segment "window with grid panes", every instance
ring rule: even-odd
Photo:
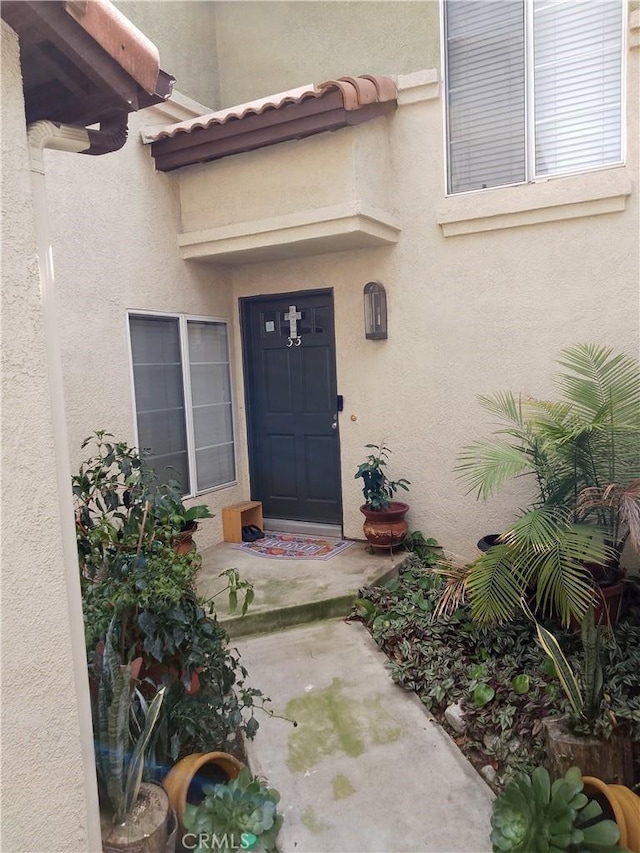
[[[443,0],[447,130],[447,192],[455,193],[526,182],[542,177],[577,172],[623,162],[623,59],[625,7],[623,0]]]
[[[191,317],[130,313],[129,321],[138,441],[138,445],[151,451],[148,464],[153,467],[161,478],[178,480],[185,495],[194,494],[235,481],[235,461],[228,336],[226,322]]]

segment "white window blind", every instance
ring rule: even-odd
[[[178,480],[186,493],[190,493],[190,485],[186,430],[182,361],[178,318],[139,316],[130,316],[130,331],[139,447],[152,450],[147,464],[155,469],[160,478]]]
[[[184,494],[191,494],[235,481],[235,461],[229,356],[227,329],[225,322],[154,315],[130,314],[129,319],[136,413],[139,447],[150,449],[149,463],[162,479],[179,480]]]
[[[233,481],[235,477],[232,407],[227,334],[226,324],[195,321],[187,321],[188,334],[195,460],[197,475],[197,486],[199,491]]]
[[[523,182],[541,176],[581,170],[622,162],[622,108],[623,0],[444,0],[445,20],[445,68],[447,100],[448,189],[452,193]]]
[[[621,140],[622,68],[622,33],[620,4],[614,0],[536,0],[533,7],[534,28],[535,174],[542,175],[570,171],[618,162],[622,159]]]
[[[525,179],[525,79],[524,0],[449,0],[446,5],[449,183],[450,193],[520,182]]]

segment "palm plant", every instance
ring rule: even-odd
[[[514,478],[529,476],[536,484],[537,495],[530,507],[503,533],[498,544],[477,558],[469,567],[466,582],[474,617],[483,623],[510,619],[522,595],[532,587],[538,607],[544,612],[554,612],[568,625],[571,615],[581,621],[593,597],[593,579],[586,565],[605,566],[611,575],[618,572],[623,549],[627,543],[640,550],[640,367],[636,359],[603,346],[584,344],[563,350],[559,363],[569,371],[556,377],[563,398],[559,401],[523,400],[508,392],[480,398],[481,405],[503,423],[490,440],[476,442],[462,451],[457,468],[480,499],[487,499]]]

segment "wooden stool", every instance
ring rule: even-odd
[[[223,538],[225,542],[238,543],[242,543],[242,526],[254,525],[263,530],[264,526],[262,507],[261,501],[247,501],[223,508],[222,512]]]

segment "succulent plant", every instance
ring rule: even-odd
[[[494,853],[504,851],[515,853],[552,853],[594,851],[601,853],[623,850],[617,844],[620,833],[614,821],[602,819],[602,810],[596,800],[591,800],[584,794],[581,774],[577,767],[570,768],[564,777],[551,784],[548,770],[538,766],[531,775],[519,774],[496,799],[493,806],[491,839]]]
[[[282,817],[276,813],[281,794],[261,780],[252,776],[247,768],[243,768],[237,778],[221,784],[203,786],[204,800],[197,805],[187,804],[183,818],[184,826],[204,844],[203,849],[208,849],[209,839],[233,836],[243,849],[251,850],[257,841],[265,851],[275,850],[275,840],[282,823]]]

